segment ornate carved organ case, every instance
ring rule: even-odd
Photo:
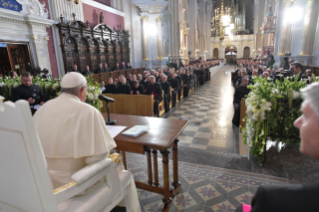
[[[99,63],[107,63],[111,69],[115,68],[117,62],[118,63],[124,62],[126,63],[130,62],[129,35],[128,31],[123,30],[119,31],[115,31],[105,24],[99,24],[92,29],[88,25],[90,24],[75,20],[67,23],[62,22],[56,25],[59,29],[61,44],[61,48],[63,56],[65,72],[69,72],[72,68],[73,64],[77,65],[79,71],[83,71],[86,65],[90,66],[90,70],[93,71],[97,68]]]

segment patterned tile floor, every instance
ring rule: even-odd
[[[193,95],[183,101],[182,105],[163,116],[172,119],[188,120],[190,121],[187,127],[179,136],[180,143],[178,144],[181,146],[204,150],[220,151],[230,153],[238,153],[238,148],[235,147],[233,128],[231,122],[233,114],[233,108],[232,104],[234,91],[231,85],[230,73],[225,73],[224,69],[223,69],[213,77],[211,81],[208,82],[203,86],[197,89]]]
[[[170,210],[171,211],[193,211],[191,212],[206,211],[231,212],[242,203],[249,204],[259,185],[278,184],[288,183],[286,179],[278,178],[273,178],[268,176],[224,169],[215,167],[198,165],[189,163],[179,162],[179,180],[182,184],[182,188],[180,192],[175,198]],[[143,190],[138,189],[139,198],[143,212],[157,212],[161,211],[163,207],[162,200],[163,196]],[[141,180],[146,182],[148,180],[147,171],[147,164],[144,155],[128,154],[128,168],[132,173],[135,179]],[[162,182],[162,170],[161,161],[160,157],[158,161],[160,174],[159,173],[160,182]],[[171,161],[170,162],[170,170],[172,170]]]

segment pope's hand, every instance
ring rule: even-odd
[[[30,97],[28,100],[29,104],[33,104],[35,101],[36,100]]]

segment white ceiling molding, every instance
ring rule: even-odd
[[[103,10],[120,16],[125,17],[125,13],[121,11],[117,10],[113,8],[92,0],[82,0],[83,3],[89,5]]]

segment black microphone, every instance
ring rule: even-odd
[[[115,102],[115,100],[109,97],[103,95],[99,95],[98,98],[103,101],[108,102]]]

